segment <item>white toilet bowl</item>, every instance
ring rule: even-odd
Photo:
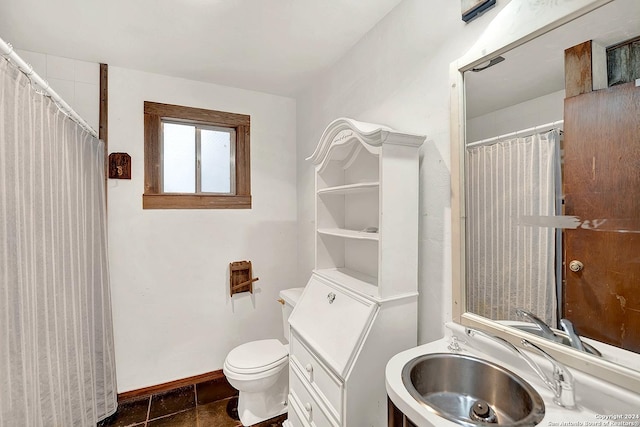
[[[223,371],[230,384],[239,391],[238,414],[243,425],[249,426],[285,413],[287,409],[288,379],[288,348],[276,339],[267,339],[247,343],[234,348],[228,355],[225,361]]]
[[[223,371],[230,384],[239,391],[238,406],[238,415],[243,425],[248,426],[267,420],[287,412],[288,385],[289,381],[288,366],[288,345],[282,344],[278,339],[266,339],[246,343],[239,346],[230,351],[224,363]],[[284,336],[288,340],[288,318],[304,288],[295,288],[280,291],[283,315]]]

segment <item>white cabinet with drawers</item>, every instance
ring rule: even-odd
[[[425,137],[401,133],[382,126],[358,122],[348,119],[338,119],[331,123],[325,131],[315,152],[310,158],[316,166],[316,204],[315,269],[290,318],[290,372],[289,417],[286,425],[290,427],[333,426],[385,426],[387,402],[383,373],[387,362],[394,354],[417,345],[417,290],[419,149]]]
[[[323,402],[335,419],[341,419],[342,405],[343,384],[342,379],[335,374],[326,366],[319,359],[305,344],[303,344],[299,337],[294,335],[291,339],[290,344],[290,365],[295,367],[301,378],[317,395],[319,400]]]

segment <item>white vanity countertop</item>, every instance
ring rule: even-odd
[[[415,357],[430,353],[452,353],[448,348],[452,334],[459,338],[461,351],[456,353],[470,355],[493,362],[513,372],[531,384],[545,401],[545,416],[539,426],[640,426],[640,395],[606,382],[592,377],[580,371],[568,367],[575,379],[575,390],[577,409],[569,410],[561,407],[553,402],[553,393],[523,360],[498,344],[481,337],[467,337],[463,326],[455,324],[447,324],[447,336],[440,340],[407,350],[396,355],[388,362],[385,373],[387,393],[393,402],[408,418],[419,426],[448,426],[452,427],[460,426],[437,415],[427,407],[418,403],[409,393],[403,384],[401,375],[404,365]],[[550,363],[531,351],[527,353],[550,377],[552,372]]]

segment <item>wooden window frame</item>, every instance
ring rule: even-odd
[[[250,116],[248,115],[144,101],[144,134],[145,184],[143,196],[143,209],[251,209],[252,205],[250,179]],[[161,128],[163,119],[184,121],[186,123],[208,125],[235,129],[236,134],[235,161],[235,177],[236,193],[229,195],[223,194],[161,193],[161,157],[162,153]]]

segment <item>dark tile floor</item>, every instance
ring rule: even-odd
[[[97,427],[124,427],[128,426],[143,427],[241,427],[237,412],[237,391],[231,387],[224,377],[219,379],[179,388],[150,396],[120,402],[116,413],[110,417],[98,423]],[[251,427],[282,427],[282,423],[286,418],[286,414],[255,425]]]

